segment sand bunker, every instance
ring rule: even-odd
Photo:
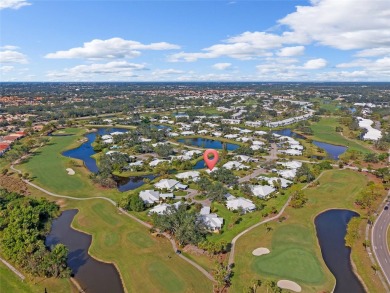
[[[279,288],[286,289],[296,292],[301,292],[301,286],[294,282],[289,280],[279,280],[277,283],[277,285]]]
[[[75,171],[73,169],[69,168],[66,169],[66,170],[68,173],[68,175],[75,175]]]
[[[269,254],[270,252],[270,250],[266,248],[260,247],[262,248],[258,248],[256,249],[251,253],[255,256],[260,256],[265,254]]]

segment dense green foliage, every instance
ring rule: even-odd
[[[164,232],[168,232],[175,236],[180,245],[193,244],[197,244],[205,239],[207,232],[205,225],[202,220],[200,220],[196,212],[192,210],[187,210],[187,206],[183,204],[178,207],[177,209],[173,206],[168,207],[167,211],[162,215],[154,213],[152,216],[153,223],[156,228]]]
[[[3,255],[12,262],[21,267],[27,272],[35,276],[48,277],[69,277],[70,271],[66,264],[68,250],[64,245],[60,244],[56,245],[49,250],[45,246],[44,242],[46,234],[49,232],[51,220],[58,214],[59,208],[56,204],[50,202],[44,199],[39,200],[31,199],[15,193],[11,193],[4,190],[0,190],[0,246]]]

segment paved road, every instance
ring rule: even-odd
[[[372,231],[371,240],[373,251],[378,262],[383,272],[388,284],[390,284],[390,255],[387,243],[387,230],[390,224],[390,210],[384,210],[384,208],[375,222]],[[390,190],[387,195],[390,196]]]
[[[262,174],[266,174],[268,172],[265,169],[262,168],[254,170],[251,174],[248,175],[238,179],[238,182],[241,183],[246,182],[251,180],[249,179],[255,178],[260,175]]]

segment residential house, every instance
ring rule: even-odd
[[[242,208],[245,213],[248,212],[254,211],[256,208],[256,207],[251,200],[241,197],[226,201],[226,205],[229,210],[237,210],[240,208]]]
[[[275,188],[268,185],[252,185],[251,188],[252,194],[257,197],[261,198],[265,198],[276,190]]]

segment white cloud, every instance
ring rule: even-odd
[[[311,0],[311,6],[297,6],[296,12],[289,14],[278,22],[287,26],[292,30],[292,34],[300,38],[307,38],[320,44],[344,50],[382,47],[386,47],[390,46],[390,6],[388,0],[341,0]]]
[[[0,51],[0,63],[19,63],[24,64],[28,63],[27,56],[22,53],[12,50],[6,50],[4,51]]]
[[[153,71],[152,75],[157,76],[174,75],[180,74],[184,73],[184,71],[175,69],[158,69],[154,71]]]
[[[57,78],[71,80],[83,80],[81,79],[90,80],[96,77],[103,76],[106,78],[107,76],[112,77],[132,77],[136,76],[135,71],[147,70],[146,66],[142,64],[129,63],[125,61],[114,61],[106,63],[98,63],[86,65],[80,65],[60,71],[53,71],[48,73],[47,76],[50,78]]]
[[[9,50],[14,51],[20,49],[18,46],[8,45],[4,45],[6,46],[1,46],[0,49],[3,50]]]
[[[225,56],[237,59],[246,60],[256,57],[263,57],[272,56],[273,54],[267,50],[280,47],[284,41],[284,37],[263,32],[245,32],[237,36],[231,37],[221,44],[216,44],[206,48],[202,49],[202,52],[189,53],[183,52],[173,54],[169,57],[169,61],[173,62],[182,61],[193,62],[199,59],[210,59]]]
[[[0,69],[1,72],[9,72],[13,70],[14,68],[14,66],[1,66]]]
[[[31,5],[32,4],[24,0],[0,0],[0,10],[8,8],[13,9],[18,9],[22,7]]]
[[[303,46],[295,46],[293,47],[286,47],[279,50],[276,54],[277,56],[284,57],[288,57],[301,55],[304,53],[305,47]]]
[[[73,59],[77,58],[96,59],[104,59],[127,58],[133,58],[139,56],[141,50],[171,50],[181,48],[177,45],[163,42],[147,44],[143,44],[139,42],[130,40],[125,40],[121,38],[112,38],[105,40],[95,39],[89,42],[84,43],[82,47],[71,48],[71,49],[64,51],[58,51],[54,53],[49,53],[44,57],[51,59]]]
[[[374,57],[381,56],[390,55],[390,47],[386,48],[377,48],[367,49],[360,51],[355,54],[356,57]]]
[[[221,70],[225,70],[231,67],[232,64],[230,63],[217,63],[212,66],[214,69]]]
[[[310,70],[315,69],[320,69],[326,66],[327,65],[327,61],[326,60],[322,58],[317,58],[319,59],[313,59],[308,61],[303,65],[303,69],[308,69]]]

